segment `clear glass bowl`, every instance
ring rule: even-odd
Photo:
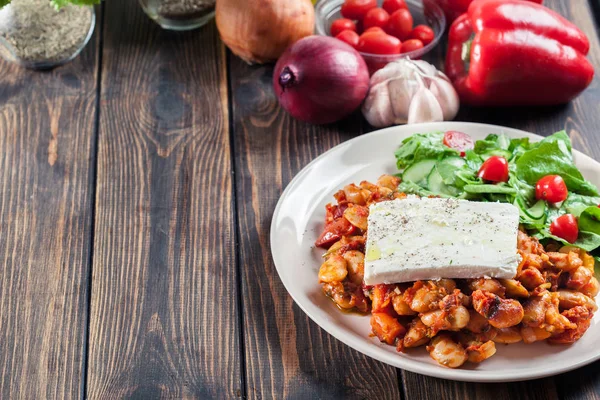
[[[369,69],[370,73],[382,68],[390,62],[403,58],[418,59],[432,50],[439,42],[446,28],[446,17],[441,7],[437,4],[435,0],[406,0],[406,3],[413,17],[414,22],[414,26],[425,24],[430,26],[433,30],[435,34],[433,41],[422,48],[411,52],[395,55],[381,55],[366,53],[360,53],[365,60]],[[316,31],[319,35],[330,36],[330,28],[332,23],[337,19],[342,18],[340,11],[344,0],[321,0],[317,3],[316,10]],[[383,0],[378,0],[379,7],[383,2]]]
[[[49,0],[15,0],[0,10],[0,54],[4,59],[31,69],[50,69],[71,61],[80,53],[90,40],[95,27],[95,12],[93,7],[85,6],[68,5],[56,10]]]
[[[140,4],[147,15],[165,29],[181,31],[195,29],[204,25],[214,18],[216,1],[212,0],[139,0]]]

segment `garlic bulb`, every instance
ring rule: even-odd
[[[369,93],[362,107],[363,114],[369,123],[375,127],[384,127],[396,124],[443,121],[453,119],[457,114],[459,107],[459,97],[446,75],[427,62],[419,60],[402,59],[395,62],[390,63],[371,77]]]

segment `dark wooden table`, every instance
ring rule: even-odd
[[[46,73],[27,71],[5,62],[0,62],[0,380],[0,399],[240,398],[265,399],[361,398],[448,399],[600,399],[600,362],[557,377],[512,384],[473,384],[433,379],[393,368],[358,353],[325,333],[295,305],[279,280],[271,258],[268,235],[272,212],[283,189],[300,169],[325,150],[371,129],[358,114],[334,126],[313,126],[294,121],[279,108],[270,85],[272,66],[249,66],[230,54],[219,40],[214,23],[191,33],[164,32],[144,15],[135,1],[109,1],[98,9],[98,26],[92,42],[75,62]],[[566,128],[578,150],[600,159],[600,81],[597,77],[581,97],[562,108],[476,110],[464,107],[456,120],[496,123],[546,135]],[[546,0],[548,5],[578,24],[589,35],[592,47],[590,58],[600,72],[599,11],[597,0]],[[428,59],[441,66],[441,48]]]

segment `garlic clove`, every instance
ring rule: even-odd
[[[383,68],[374,73],[371,79],[370,84],[372,88],[391,79],[396,79],[405,75],[406,71],[399,62],[393,62],[388,64]]]
[[[437,100],[442,110],[444,120],[451,120],[457,115],[459,108],[459,100],[458,95],[451,83],[440,77],[432,78],[429,89]]]
[[[435,76],[438,71],[433,65],[425,61],[419,60],[415,60],[411,62],[418,68],[422,75]]]
[[[391,80],[388,85],[390,95],[389,99],[394,116],[393,120],[395,124],[403,124],[407,123],[409,114],[409,108],[415,94],[422,87],[417,80],[410,79],[401,79]]]
[[[443,114],[442,109],[437,99],[429,89],[423,87],[416,92],[410,105],[408,116],[408,124],[424,122],[436,122],[443,121]]]
[[[393,101],[390,98],[390,93],[387,84],[383,83],[371,88],[362,108],[363,115],[370,124],[375,127],[383,127],[390,126],[393,122],[395,117],[392,108]]]

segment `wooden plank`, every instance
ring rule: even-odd
[[[271,86],[272,66],[250,67],[232,55],[229,62],[232,92],[237,199],[240,241],[239,245],[242,280],[242,292],[248,397],[254,399],[288,398],[297,399],[328,398],[399,398],[396,370],[362,355],[328,335],[309,319],[294,303],[277,276],[270,253],[269,228],[273,211],[281,192],[297,172],[318,155],[341,142],[363,133],[360,118],[350,119],[339,125],[319,127],[294,121],[279,108]]]
[[[242,391],[233,228],[232,192],[225,51],[218,39],[214,23],[194,32],[176,33],[163,31],[143,14],[136,2],[111,2],[106,3],[105,49],[103,62],[98,167],[91,317],[89,347],[88,397],[94,399],[139,398],[231,398],[239,396]]]
[[[600,362],[596,362],[588,366],[560,375],[555,378],[559,395],[562,400],[600,400]]]
[[[48,72],[30,71],[0,60],[0,212],[0,399],[70,399],[80,397],[82,392],[85,351],[91,236],[96,109],[97,103],[98,39],[94,36],[82,54],[72,62]]]
[[[441,379],[426,377],[418,374],[403,372],[403,383],[406,399],[432,400],[459,399],[483,399],[506,400],[515,400],[519,399],[528,400],[545,400],[558,399],[556,389],[551,379],[544,379],[525,382],[511,383],[475,383],[455,382]]]
[[[597,132],[600,127],[600,80],[596,77],[589,88],[579,97],[569,105],[555,107],[491,108],[481,108],[463,107],[455,120],[488,123],[518,128],[546,136],[563,129],[568,132],[575,148],[597,159],[600,158],[600,143],[597,139]],[[566,398],[572,399],[587,398],[597,398],[599,387],[597,382],[600,375],[600,362],[590,367],[557,377],[531,381],[526,383],[500,384],[474,384],[446,381],[404,372],[403,379],[406,398],[433,399],[477,399],[486,398],[509,399],[527,399]],[[598,71],[600,67],[600,45],[587,0],[575,0],[568,2],[557,0],[545,0],[545,5],[557,11],[578,25],[588,35],[591,44],[590,59]],[[432,61],[438,66],[442,66],[442,51],[438,50]]]

